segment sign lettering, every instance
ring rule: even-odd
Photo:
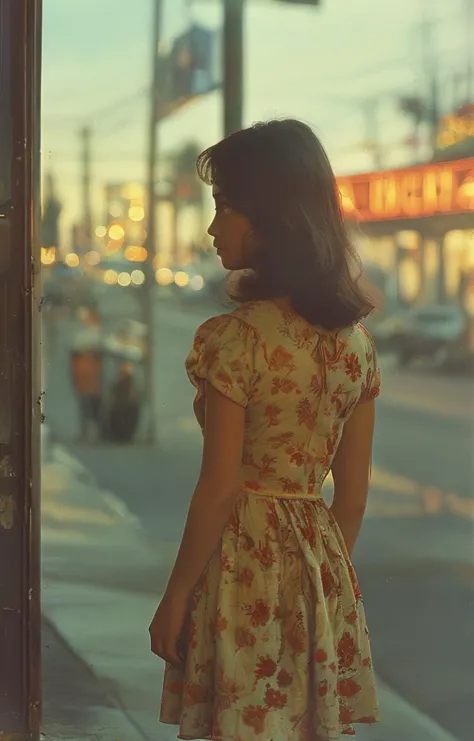
[[[450,214],[474,211],[474,158],[438,164],[431,164],[400,170],[370,173],[337,179],[341,197],[341,204],[346,217],[354,217],[361,221],[378,221],[427,217],[437,214]]]

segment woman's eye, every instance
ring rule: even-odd
[[[223,204],[217,204],[216,203],[215,208],[216,213],[221,214],[228,215],[232,213],[232,209],[230,206]]]

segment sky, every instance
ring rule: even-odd
[[[399,110],[396,96],[426,90],[426,64],[437,64],[444,106],[449,109],[454,75],[466,69],[468,39],[462,0],[321,0],[321,8],[293,6],[271,0],[247,0],[245,23],[245,82],[244,125],[275,116],[294,116],[309,123],[324,143],[337,174],[373,170],[373,156],[361,146],[365,139],[364,101],[377,100],[379,136],[384,167],[394,167],[410,163],[410,150],[404,143],[412,128]],[[63,229],[81,216],[80,128],[87,124],[92,126],[92,186],[94,213],[98,224],[103,210],[104,184],[131,180],[144,181],[148,118],[147,88],[150,82],[152,60],[151,37],[152,0],[43,0],[42,156],[44,173],[54,172],[63,209]],[[159,152],[166,153],[192,139],[204,147],[222,138],[222,103],[220,93],[213,93],[165,120],[159,127]],[[221,6],[216,0],[163,0],[162,44],[166,45],[194,19],[214,29],[221,26]]]

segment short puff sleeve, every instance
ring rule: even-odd
[[[255,342],[255,332],[252,327],[232,314],[226,314],[212,318],[199,327],[195,336],[193,346],[186,360],[186,370],[190,380],[201,394],[203,390],[203,381],[210,383],[221,393],[241,406],[246,407],[252,391],[253,379],[253,365]]]
[[[363,376],[363,380],[360,401],[365,402],[376,399],[380,395],[381,379],[380,368],[375,343],[371,335],[365,327],[362,328],[366,337],[366,342],[365,365]]]

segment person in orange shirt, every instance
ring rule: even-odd
[[[73,353],[72,360],[72,372],[73,382],[78,402],[80,417],[80,440],[85,441],[90,439],[92,427],[98,428],[101,409],[101,386],[102,362],[100,354],[92,349]]]

